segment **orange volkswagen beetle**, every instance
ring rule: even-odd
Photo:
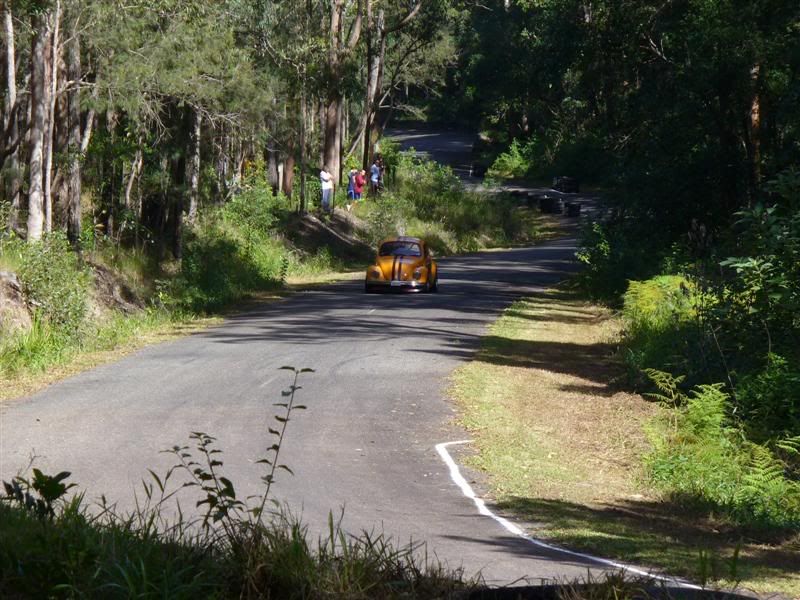
[[[438,275],[438,269],[430,250],[423,239],[403,236],[385,239],[379,246],[375,264],[367,269],[365,283],[365,292],[371,292],[387,289],[433,292],[437,291]]]

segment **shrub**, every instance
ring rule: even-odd
[[[373,240],[397,233],[415,233],[431,239],[432,247],[443,253],[473,251],[489,245],[497,245],[529,240],[535,237],[534,225],[519,219],[519,203],[508,195],[498,194],[487,196],[467,191],[461,181],[450,168],[420,158],[409,152],[398,155],[397,186],[390,192],[384,193],[373,208],[367,208]]]
[[[586,224],[580,232],[579,250],[575,253],[577,258],[584,266],[577,281],[590,298],[615,303],[627,288],[628,280],[635,279],[644,279],[652,276],[660,256],[655,249],[659,247],[658,235],[653,233],[659,229],[642,221],[620,219],[601,223],[597,222]]]
[[[385,191],[378,200],[365,203],[363,215],[367,224],[367,230],[370,244],[375,246],[383,239],[390,236],[407,233],[406,226],[414,211],[410,202],[401,196]]]
[[[684,276],[664,275],[644,281],[631,281],[624,297],[623,314],[625,325],[623,344],[626,361],[634,375],[646,369],[675,371],[689,375],[690,382],[705,366],[701,350],[702,329],[698,317],[698,309],[702,296],[697,290],[695,284]]]
[[[522,141],[514,139],[507,150],[499,155],[487,171],[487,176],[501,179],[520,178],[530,174],[533,169],[535,164],[534,160],[537,144],[536,140]]]
[[[250,290],[267,289],[281,285],[287,252],[275,235],[274,228],[280,213],[289,209],[289,201],[279,193],[276,197],[262,175],[254,175],[245,180],[241,191],[222,207],[207,213],[201,223],[186,235],[181,270],[181,278],[175,291],[183,303],[195,310],[208,310],[218,308],[241,297]]]
[[[722,384],[697,386],[689,396],[684,406],[673,411],[650,432],[654,450],[647,458],[651,481],[660,489],[677,500],[697,502],[716,508],[737,522],[772,527],[800,527],[800,484],[785,476],[785,465],[767,448],[747,441],[742,432],[729,418],[729,396],[722,389]]]
[[[716,292],[720,299],[717,321],[730,347],[762,348],[761,357],[770,352],[778,352],[796,360],[800,355],[797,350],[800,337],[800,209],[776,204],[770,207],[758,205],[752,209],[738,213],[737,234],[734,246],[727,252],[737,252],[738,256],[730,256],[721,262],[724,277],[716,283]]]
[[[761,370],[743,376],[736,387],[737,411],[741,419],[745,422],[749,436],[756,441],[763,442],[800,435],[800,371],[791,367],[788,361],[780,356],[770,353],[766,366]]]
[[[54,233],[44,237],[40,242],[28,245],[17,237],[4,241],[0,249],[4,253],[13,254],[17,269],[17,274],[29,303],[34,309],[35,316],[62,334],[77,335],[86,315],[89,280],[88,272],[79,265],[77,256],[72,250],[65,236],[59,233]]]

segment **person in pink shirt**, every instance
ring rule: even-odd
[[[359,202],[362,198],[363,190],[366,183],[366,171],[362,169],[354,178],[354,199]]]

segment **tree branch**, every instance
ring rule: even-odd
[[[424,3],[424,0],[418,0],[414,7],[397,23],[394,25],[385,29],[385,34],[393,33],[407,26],[419,13],[421,8]]]

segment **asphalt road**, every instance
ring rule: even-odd
[[[450,166],[456,174],[466,181],[480,181],[469,176],[471,163],[471,150],[473,144],[477,139],[475,134],[468,132],[456,130],[443,132],[421,125],[416,126],[407,126],[400,129],[388,129],[385,134],[399,143],[404,150],[412,149],[418,154]]]
[[[258,492],[261,470],[255,463],[271,440],[265,433],[280,393],[290,382],[290,373],[277,370],[284,365],[313,368],[316,372],[302,377],[298,400],[309,407],[290,422],[282,459],[296,474],[280,473],[273,495],[303,517],[311,532],[325,531],[329,511],[344,509],[343,525],[348,532],[381,531],[401,542],[425,541],[430,554],[473,575],[479,569],[490,583],[584,576],[594,562],[537,546],[501,528],[496,521],[479,514],[473,502],[462,494],[435,449],[435,445],[468,437],[454,422],[454,408],[446,401],[447,377],[474,354],[488,324],[517,297],[548,287],[575,269],[573,238],[534,247],[441,260],[440,294],[364,295],[362,282],[350,282],[304,292],[227,319],[223,325],[182,339],[146,348],[126,358],[67,379],[31,397],[10,402],[0,407],[0,477],[6,480],[26,465],[32,451],[38,455],[37,465],[48,473],[66,469],[92,500],[103,494],[124,508],[132,506],[132,493],[151,468],[161,473],[175,461],[160,450],[188,442],[189,431],[204,431],[216,436],[223,455],[225,474],[235,483],[240,498]],[[194,498],[184,497],[182,507],[191,508]]]

